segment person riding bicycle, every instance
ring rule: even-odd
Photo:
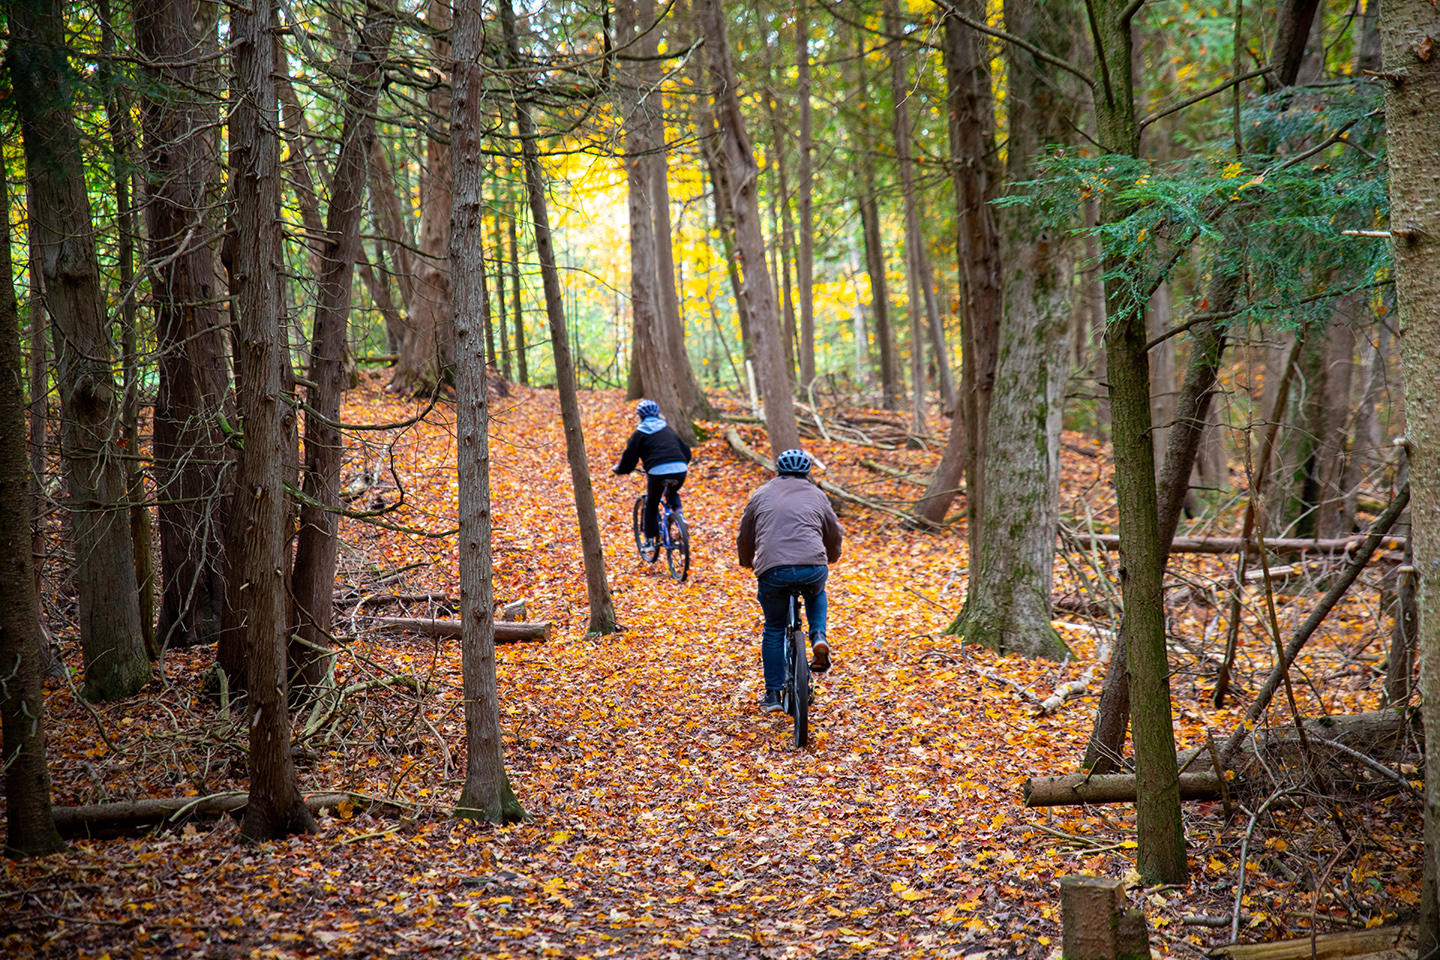
[[[642,525],[645,553],[653,558],[659,533],[658,512],[661,496],[670,482],[667,501],[672,511],[681,511],[681,502],[678,491],[685,481],[692,456],[690,448],[667,423],[654,400],[642,399],[635,409],[640,422],[631,436],[619,462],[611,471],[617,475],[630,474],[639,463],[648,478]]]
[[[810,480],[811,458],[804,450],[788,449],[776,458],[777,476],[751,494],[741,520],[736,542],[739,564],[753,569],[757,579],[757,598],[765,616],[761,647],[766,691],[760,708],[768,713],[782,711],[781,690],[784,683],[784,636],[787,624],[789,595],[797,590],[804,596],[812,655],[811,671],[821,674],[829,669],[831,649],[826,637],[828,564],[840,559],[843,535],[838,519],[825,494]]]

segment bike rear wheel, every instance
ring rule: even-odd
[[[681,514],[671,512],[666,519],[666,538],[667,562],[671,577],[678,582],[687,580],[690,564],[690,549],[688,537],[688,525]]]
[[[794,722],[793,743],[797,749],[808,746],[808,708],[810,701],[810,674],[803,630],[793,628],[787,643],[788,657],[787,671],[789,680],[791,713]]]

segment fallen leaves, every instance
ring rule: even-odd
[[[700,445],[684,494],[696,559],[683,585],[635,557],[629,515],[638,484],[608,475],[634,419],[618,392],[585,396],[586,440],[621,635],[585,638],[586,595],[555,393],[520,389],[494,411],[492,454],[496,600],[526,600],[528,619],[554,622],[551,641],[497,650],[508,772],[531,821],[501,830],[448,817],[463,777],[463,706],[455,641],[382,637],[370,629],[368,595],[395,594],[403,616],[430,616],[459,597],[454,540],[343,521],[337,681],[357,690],[304,745],[301,787],[383,798],[409,813],[397,821],[342,803],[321,818],[319,835],[243,848],[232,821],[202,822],[140,838],[77,840],[65,856],[4,865],[0,943],[6,956],[219,956],[402,955],[406,956],[807,955],[943,956],[980,951],[1046,956],[1059,929],[1054,882],[1072,871],[1123,875],[1133,860],[1134,821],[1125,808],[1025,811],[1017,785],[1029,772],[1071,771],[1090,730],[1093,696],[1039,718],[1024,690],[1051,690],[1095,667],[1101,637],[1063,624],[1075,660],[1065,665],[1021,661],[959,646],[941,632],[959,605],[966,563],[963,528],[931,535],[842,504],[847,547],[829,582],[836,668],[819,683],[810,751],[792,751],[783,721],[760,713],[759,618],[752,577],[733,563],[733,535],[747,493],[766,478],[717,437]],[[88,713],[63,688],[50,691],[52,758],[57,803],[244,789],[244,736],[200,690],[213,650],[168,652],[166,683],[125,704],[96,708],[117,751],[100,742]],[[454,524],[454,418],[441,404],[419,425],[352,440],[351,463],[376,475],[368,494],[402,502],[395,525],[439,533]],[[1377,849],[1348,882],[1365,888],[1376,914],[1413,901],[1411,806],[1365,822]],[[1189,912],[1187,899],[1224,901],[1237,862],[1217,809],[1186,809],[1197,880],[1192,892],[1146,907],[1156,921]],[[1250,885],[1268,898],[1247,916],[1259,935],[1277,931],[1309,896],[1269,869],[1267,858],[1321,857],[1323,839],[1299,828],[1266,851]],[[1102,460],[1066,451],[1066,508],[1099,530],[1115,522]],[[913,496],[911,488],[862,465],[875,449],[814,442],[835,481],[888,504]],[[1208,709],[1199,659],[1177,653],[1177,728],[1182,741],[1204,743],[1204,726],[1229,730],[1234,715]],[[418,407],[382,394],[373,378],[351,395],[347,421],[404,422]],[[899,475],[925,474],[935,452],[885,451]],[[1331,709],[1366,701],[1359,679],[1325,687]],[[1196,605],[1173,628],[1198,639],[1214,614]],[[1188,557],[1179,570],[1197,582],[1215,571]],[[1156,922],[1157,944],[1193,933]],[[1057,568],[1057,589],[1079,590],[1068,571]],[[1374,629],[1360,612],[1345,630]],[[394,469],[372,470],[381,448]]]

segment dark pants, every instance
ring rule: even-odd
[[[787,565],[768,569],[757,579],[757,598],[765,615],[761,648],[766,690],[780,690],[784,684],[784,637],[788,619],[788,600],[792,590],[798,589],[805,598],[805,616],[812,642],[816,635],[826,631],[828,603],[825,588],[828,572],[826,564],[811,565]]]
[[[667,501],[672,511],[681,510],[681,502],[678,491],[686,479],[686,473],[656,475],[647,473],[647,488],[642,520],[642,528],[644,536],[651,539],[657,539],[659,534],[658,512],[660,500],[667,482],[673,483],[668,494]]]

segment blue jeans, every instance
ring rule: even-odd
[[[788,619],[788,600],[792,590],[798,589],[805,598],[805,615],[812,641],[818,633],[825,633],[827,620],[827,599],[825,588],[828,572],[827,565],[785,565],[767,570],[757,579],[757,598],[765,615],[761,648],[766,690],[780,690],[784,684],[784,637]]]

